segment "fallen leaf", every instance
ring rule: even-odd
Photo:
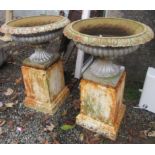
[[[53,142],[53,144],[60,144],[60,142],[58,140],[54,139]]]
[[[0,112],[7,110],[6,109],[6,107],[4,107],[4,103],[2,102],[0,102]]]
[[[4,106],[2,107],[0,107],[0,112],[2,112],[6,110],[8,108]]]
[[[10,88],[9,87],[6,91],[5,93],[4,91],[4,95],[9,96],[14,92],[14,90]]]
[[[148,133],[148,137],[155,137],[155,131],[151,131],[149,132]]]
[[[0,135],[4,134],[3,133],[3,131],[1,127],[0,128]]]
[[[83,141],[84,139],[84,134],[82,132],[80,135],[80,141]]]
[[[14,122],[11,120],[7,122],[8,127],[12,129],[14,126]]]
[[[129,135],[133,137],[137,136],[139,133],[139,132],[133,129],[129,128],[128,131]]]
[[[13,102],[17,99],[18,95],[19,94],[15,92],[17,91],[14,91],[14,95],[10,98],[8,102]]]
[[[4,119],[0,119],[0,127],[2,127],[6,122]]]
[[[20,142],[18,141],[20,140],[16,139],[14,140],[9,144],[18,144]]]
[[[151,127],[154,131],[155,129],[155,122],[151,122],[149,123],[150,129]]]
[[[44,138],[40,136],[38,136],[37,139],[39,142],[39,143],[43,143],[44,142]]]
[[[19,78],[15,80],[16,85],[17,84],[21,83],[22,79],[20,76]]]
[[[50,137],[52,137],[52,139],[56,139],[57,137],[57,133],[52,131],[51,133],[50,131]]]
[[[17,51],[13,52],[13,55],[18,55],[18,53],[20,52]]]
[[[61,115],[62,116],[66,116],[67,114],[67,110],[64,110]]]
[[[71,125],[65,124],[61,126],[61,130],[64,130],[65,131],[73,129],[75,126],[76,125]]]
[[[87,144],[97,144],[101,143],[102,139],[102,137],[100,135],[96,134],[93,133],[93,132],[86,130],[84,130],[84,141],[83,142]]]
[[[145,138],[146,139],[148,135],[149,130],[144,130],[139,132],[139,137],[141,138]]]
[[[5,106],[8,108],[12,108],[14,105],[15,104],[11,102],[9,103],[5,103]]]
[[[101,138],[97,136],[95,136],[91,138],[86,142],[89,144],[99,144],[101,142]]]
[[[51,123],[49,126],[48,124],[44,130],[45,131],[54,131],[52,130],[56,127]]]
[[[43,143],[44,144],[49,144],[48,140],[44,140]]]
[[[21,127],[17,127],[17,131],[22,132],[25,130]]]
[[[75,118],[73,118],[69,120],[65,120],[64,123],[64,124],[71,125],[75,125]]]
[[[75,110],[79,110],[80,108],[80,100],[77,99],[73,101],[73,105]]]
[[[4,104],[2,103],[4,102],[0,102],[0,108],[3,107]]]
[[[44,125],[49,124],[50,120],[50,115],[49,114],[45,114],[45,116],[43,118],[42,122]]]
[[[15,103],[15,105],[18,104],[18,100],[16,100]]]
[[[134,138],[130,135],[128,135],[127,140],[128,138],[128,143],[132,143],[133,139]]]

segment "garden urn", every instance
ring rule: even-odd
[[[96,17],[98,18],[93,18],[75,21],[70,24],[64,29],[64,33],[68,38],[73,40],[78,48],[89,54],[93,55],[95,59],[91,65],[87,68],[83,74],[82,79],[80,83],[80,95],[81,105],[80,114],[76,118],[76,123],[88,129],[111,139],[114,140],[116,139],[119,127],[125,112],[125,106],[123,103],[123,96],[125,81],[126,74],[124,66],[118,65],[113,63],[113,59],[130,53],[136,51],[139,47],[139,46],[148,42],[154,37],[154,33],[150,27],[142,23],[128,19],[118,18],[110,18]]]
[[[43,15],[41,16],[37,16],[27,17],[11,21],[7,23],[2,26],[2,32],[6,33],[11,34],[12,40],[17,43],[29,45],[33,46],[35,52],[23,61],[22,71],[26,92],[25,104],[26,106],[37,110],[45,113],[54,114],[57,110],[59,106],[63,103],[69,93],[69,89],[65,85],[63,69],[63,63],[59,56],[58,52],[52,51],[47,51],[47,47],[49,44],[49,42],[54,43],[55,40],[61,40],[63,29],[69,22],[68,18],[61,16],[47,16]]]

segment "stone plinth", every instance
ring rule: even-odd
[[[26,97],[24,102],[27,107],[34,109],[41,112],[47,113],[52,115],[56,112],[59,107],[64,101],[68,95],[69,94],[69,90],[65,85],[64,78],[63,65],[61,60],[59,60],[53,64],[49,67],[45,69],[39,69],[29,66],[22,66],[22,71],[25,87],[26,93]]]
[[[115,77],[109,79],[101,78],[94,77],[91,74],[89,69],[87,69],[84,74],[82,79],[80,83],[80,90],[81,108],[80,113],[77,117],[76,119],[76,123],[83,127],[102,135],[113,140],[115,140],[117,136],[118,130],[125,111],[125,105],[121,104],[123,103],[123,97],[125,80],[126,74],[124,70],[122,70],[121,74]]]

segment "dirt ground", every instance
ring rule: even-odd
[[[120,143],[155,143],[155,135],[149,136],[151,130],[152,134],[155,129],[155,114],[147,111],[136,108],[138,104],[140,95],[138,89],[143,87],[143,83],[138,82],[134,81],[127,82],[126,86],[124,98],[124,103],[126,106],[126,112],[124,118],[120,127],[118,136],[116,141],[112,141],[87,130],[75,124],[75,119],[79,112],[79,81],[73,78],[75,63],[76,53],[74,52],[71,57],[67,64],[65,64],[65,77],[66,83],[72,91],[69,96],[65,102],[56,113],[53,117],[33,110],[25,107],[23,103],[23,100],[25,96],[23,82],[20,68],[22,64],[22,60],[27,57],[32,53],[32,49],[27,47],[14,48],[10,47],[9,51],[12,53],[9,57],[7,61],[0,69],[0,136],[0,143],[39,143],[46,144],[50,143],[63,144],[69,144],[73,143],[82,144],[97,144]]]

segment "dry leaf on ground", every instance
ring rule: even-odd
[[[0,108],[3,107],[4,104],[2,103],[4,102],[0,102]]]
[[[79,99],[75,99],[73,102],[73,105],[75,110],[79,110],[80,108],[80,100]]]
[[[21,127],[17,127],[17,131],[19,132],[23,132],[25,130]]]
[[[148,137],[155,137],[155,131],[151,131],[148,133]]]
[[[0,136],[3,132],[3,131],[1,127],[0,128]]]
[[[9,87],[6,91],[5,93],[4,91],[4,95],[9,96],[13,94],[14,90],[10,88]]]
[[[0,112],[2,112],[6,110],[8,108],[4,106],[2,107],[0,107]]]
[[[80,135],[80,141],[83,141],[84,139],[84,134],[82,132]]]
[[[14,105],[14,103],[12,102],[8,103],[5,103],[5,106],[8,108],[12,108]]]
[[[67,110],[64,110],[61,115],[62,116],[66,116],[67,114]]]
[[[44,144],[49,144],[48,140],[44,140],[43,143]]]
[[[17,84],[21,83],[22,79],[20,76],[19,78],[15,80],[16,85]]]
[[[6,122],[4,119],[0,119],[0,127],[2,127]]]
[[[102,139],[102,137],[100,135],[96,134],[93,133],[87,130],[85,130],[84,133],[84,138],[83,142],[87,144],[100,144]]]
[[[155,122],[151,122],[149,123],[150,129],[151,127],[154,131],[155,129]]]
[[[58,140],[54,139],[53,144],[60,144],[60,142]]]
[[[7,122],[8,127],[12,129],[14,126],[14,121],[10,120]]]
[[[0,112],[2,112],[6,110],[8,108],[5,107],[3,102],[0,102]]]
[[[44,130],[45,131],[54,131],[52,130],[56,127],[51,123],[49,126],[48,124]]]

